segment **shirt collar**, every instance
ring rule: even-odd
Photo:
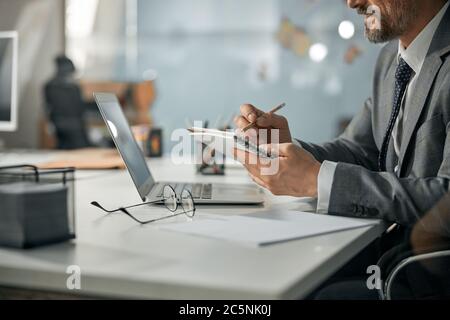
[[[399,40],[398,59],[403,58],[408,65],[413,69],[416,75],[419,74],[423,65],[428,52],[435,33],[437,30],[450,4],[449,0],[435,17],[431,20],[428,24],[414,40],[406,50],[403,46]]]

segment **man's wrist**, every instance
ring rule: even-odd
[[[318,182],[321,165],[318,161],[317,163],[314,163],[311,170],[310,169],[311,179],[311,183],[309,184],[311,187],[309,191],[309,196],[313,198],[318,198]]]

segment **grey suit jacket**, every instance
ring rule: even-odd
[[[391,142],[387,160],[387,172],[378,172],[378,158],[392,110],[395,78],[395,72],[397,65],[398,41],[391,42],[383,48],[376,65],[373,86],[373,96],[366,101],[363,109],[353,120],[343,135],[334,141],[320,145],[299,142],[320,161],[328,160],[338,162],[333,182],[329,207],[330,214],[375,218],[380,218],[406,226],[414,224],[449,191],[450,171],[450,9],[448,9],[436,33],[417,81],[417,85],[411,104],[407,106],[408,119],[404,126],[401,154],[399,158],[400,173],[398,177],[394,172],[393,156],[394,152]]]

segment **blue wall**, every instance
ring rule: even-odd
[[[370,93],[374,63],[381,47],[370,44],[364,38],[361,18],[346,7],[345,1],[313,0],[226,0],[140,0],[138,7],[138,22],[137,61],[131,74],[125,58],[124,41],[116,49],[115,77],[121,78],[125,75],[138,78],[148,69],[156,70],[158,97],[152,111],[157,125],[165,129],[166,144],[173,129],[184,127],[186,117],[196,120],[209,119],[212,124],[220,114],[224,120],[230,118],[243,102],[251,102],[266,110],[281,102],[287,102],[287,107],[281,112],[289,118],[293,134],[302,139],[315,142],[322,142],[332,138],[336,135],[339,120],[344,117],[351,117],[359,110]],[[329,53],[326,59],[320,63],[312,62],[308,56],[300,57],[279,45],[275,36],[281,17],[287,17],[306,30],[312,42],[321,42],[328,47]],[[338,34],[338,25],[343,20],[353,20],[357,28],[355,37],[350,40],[342,40]],[[356,44],[364,53],[351,65],[344,63],[344,55],[351,44]],[[266,65],[267,78],[264,82],[257,76],[262,64]]]

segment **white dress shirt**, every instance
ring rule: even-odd
[[[402,134],[403,123],[408,120],[408,107],[412,98],[412,94],[415,90],[416,83],[428,52],[435,33],[450,4],[448,1],[444,6],[415,39],[408,48],[404,49],[399,40],[398,60],[401,56],[405,61],[414,71],[403,98],[402,107],[401,111],[397,119],[393,132],[394,149],[398,157],[400,153],[400,145]],[[324,161],[321,167],[318,178],[318,190],[317,213],[328,213],[331,192],[337,163],[328,161]],[[397,174],[398,169],[398,165],[395,169]]]

